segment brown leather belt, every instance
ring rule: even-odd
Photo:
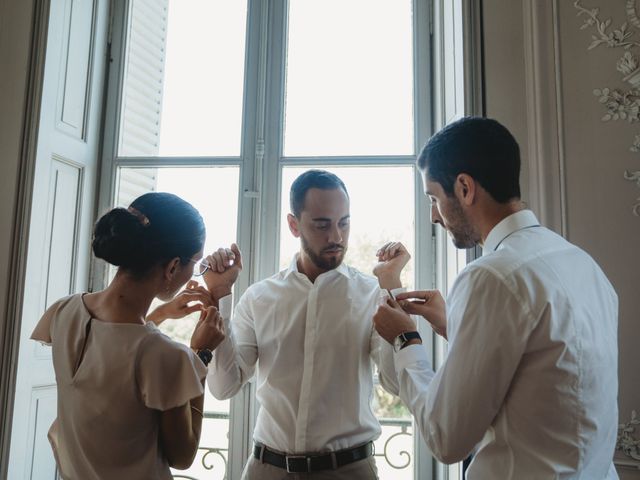
[[[352,448],[324,454],[310,455],[286,455],[275,452],[262,444],[255,444],[254,449],[254,457],[262,462],[281,468],[286,469],[288,473],[303,473],[340,468],[340,467],[369,457],[374,454],[373,442],[369,442],[363,445]]]

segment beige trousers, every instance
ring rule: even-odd
[[[373,456],[343,466],[335,470],[325,470],[309,473],[289,473],[284,469],[266,463],[262,463],[252,455],[249,459],[244,469],[242,476],[242,480],[378,480],[376,464]]]

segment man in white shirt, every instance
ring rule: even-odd
[[[468,265],[458,276],[445,302],[437,291],[405,292],[381,307],[374,318],[376,329],[388,342],[416,327],[408,314],[419,314],[428,320],[436,332],[448,339],[448,354],[443,364],[434,375],[425,348],[415,344],[396,352],[395,359],[401,397],[411,410],[433,455],[446,464],[461,461],[474,451],[474,457],[467,472],[467,479],[617,479],[612,461],[617,432],[617,296],[603,272],[588,254],[539,224],[534,214],[520,202],[519,175],[520,168],[519,147],[509,131],[494,120],[468,117],[451,124],[430,139],[417,161],[423,176],[426,195],[430,198],[432,222],[446,228],[457,248],[483,247],[483,256]]]
[[[372,443],[382,432],[370,404],[373,393],[373,363],[378,365],[380,382],[387,391],[398,394],[392,348],[374,330],[372,320],[382,293],[381,288],[392,290],[401,288],[400,273],[411,257],[400,243],[388,243],[377,252],[378,263],[374,269],[377,279],[365,275],[342,263],[348,244],[350,219],[348,194],[343,182],[336,176],[326,171],[310,170],[297,177],[291,188],[288,222],[292,234],[301,240],[301,248],[288,268],[251,286],[240,299],[229,322],[231,307],[231,287],[242,265],[240,253],[234,245],[231,250],[221,249],[207,259],[212,269],[204,275],[207,286],[218,301],[228,338],[214,351],[207,382],[212,393],[218,399],[231,398],[256,372],[256,395],[261,406],[254,431],[255,449],[244,470],[243,478],[264,480],[294,478],[301,472],[311,479],[377,479]]]

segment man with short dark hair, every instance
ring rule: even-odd
[[[430,139],[418,159],[426,194],[431,199],[431,220],[446,229],[459,249],[482,245],[483,256],[466,266],[457,278],[445,303],[438,291],[405,292],[380,307],[374,318],[377,331],[390,343],[401,333],[416,329],[408,313],[424,316],[436,332],[449,340],[447,357],[435,375],[423,346],[410,346],[394,354],[401,396],[414,415],[429,448],[437,458],[446,463],[459,462],[475,451],[467,479],[617,479],[612,461],[617,433],[617,296],[603,272],[588,254],[539,224],[534,214],[525,208],[520,199],[519,177],[520,161],[518,145],[508,130],[493,119],[468,117],[451,124]]]
[[[256,395],[261,405],[254,432],[255,447],[242,475],[244,479],[268,480],[300,477],[294,474],[303,472],[308,479],[377,479],[372,443],[382,432],[370,404],[373,393],[372,370],[374,363],[378,365],[380,382],[389,392],[398,393],[391,347],[380,338],[373,328],[372,320],[383,289],[401,288],[400,273],[410,258],[406,250],[400,243],[388,243],[377,252],[378,263],[373,270],[378,279],[364,275],[343,263],[350,231],[349,197],[344,183],[334,174],[319,170],[310,170],[299,176],[292,185],[290,195],[291,212],[287,218],[290,230],[300,241],[300,250],[288,268],[251,286],[238,302],[230,323],[231,287],[241,267],[240,253],[234,245],[231,250],[221,249],[207,259],[212,269],[204,275],[208,288],[219,302],[228,337],[214,352],[208,376],[209,389],[217,399],[231,398],[256,372]]]

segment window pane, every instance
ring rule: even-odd
[[[290,0],[286,85],[284,154],[288,156],[397,155],[413,154],[413,60],[412,37],[412,0]]]
[[[239,156],[240,152],[247,7],[246,0],[225,1],[221,0],[132,0],[128,37],[119,147],[119,156]]]
[[[290,187],[297,176],[310,168],[322,168],[336,174],[344,181],[350,196],[351,231],[345,262],[366,274],[370,275],[377,260],[375,254],[378,248],[388,241],[401,241],[413,256],[402,275],[403,285],[412,290],[414,283],[414,223],[415,215],[413,166],[321,167],[283,167],[282,176],[280,246],[280,268],[287,268],[299,247],[299,241],[289,232],[286,216],[290,211],[288,200]],[[380,385],[375,386],[373,406],[382,426],[382,435],[376,442],[376,458],[380,480],[413,480],[414,452],[413,426],[411,415],[399,399],[388,393]]]
[[[210,252],[219,247],[236,241],[239,179],[239,167],[228,167],[141,168],[120,168],[118,177],[117,206],[127,206],[138,196],[151,191],[162,191],[174,193],[192,204],[201,214],[205,223],[207,234],[205,245],[205,252]],[[219,402],[205,388],[205,418],[203,422],[199,451],[191,468],[185,471],[174,470],[174,474],[179,474],[190,478],[225,479],[228,455],[229,409],[229,400]],[[167,320],[160,325],[160,329],[173,339],[188,345],[192,333],[198,318],[197,313],[178,320]],[[152,305],[153,309],[160,303],[156,300]]]

